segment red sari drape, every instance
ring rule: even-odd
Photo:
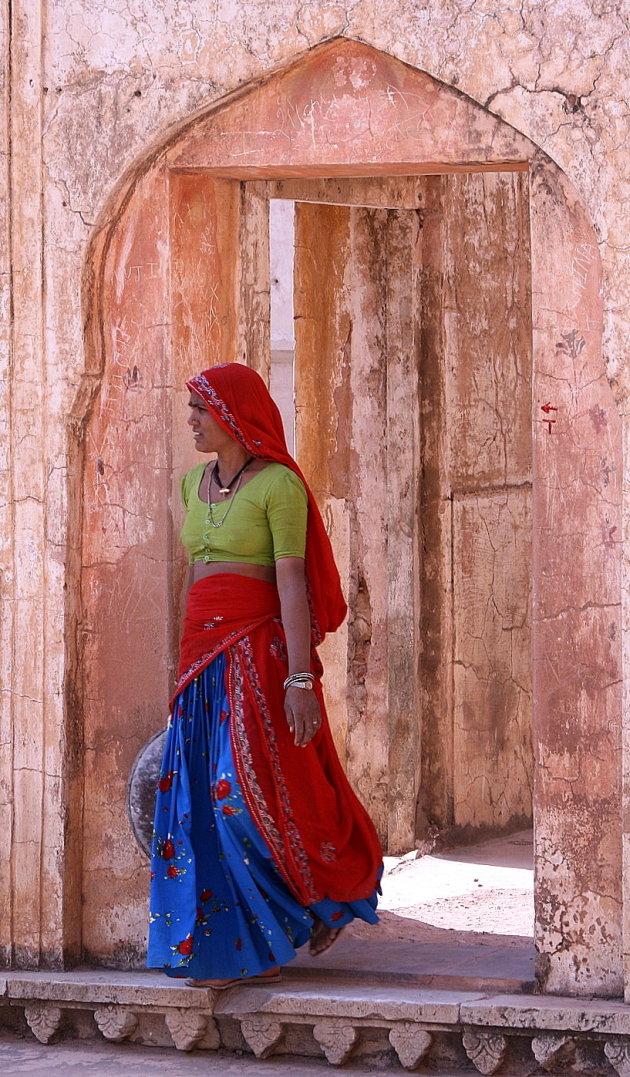
[[[309,502],[305,562],[313,641],[316,647],[326,634],[337,629],[345,617],[347,610],[330,542],[317,503],[299,467],[287,450],[281,416],[262,379],[254,370],[237,363],[221,364],[204,371],[186,383],[188,388],[200,396],[216,421],[253,456],[278,462],[291,469],[304,483]]]
[[[376,887],[383,854],[371,820],[353,792],[338,759],[325,710],[320,681],[321,666],[314,650],[311,662],[323,719],[320,729],[307,747],[296,747],[285,717],[283,681],[287,674],[286,651],[277,591],[272,584],[234,574],[220,574],[199,580],[190,590],[182,640],[178,683],[175,698],[222,651],[226,651],[231,738],[237,772],[250,812],[292,894],[305,906],[327,897],[341,902],[370,897]]]
[[[272,584],[230,573],[204,578],[190,589],[181,650],[178,693],[221,651],[226,651],[233,751],[239,777],[251,814],[289,888],[304,906],[328,897],[342,902],[369,898],[376,887],[383,855],[373,823],[351,789],[337,755],[326,715],[320,680],[322,670],[315,649],[325,635],[339,626],[347,611],[332,550],[316,501],[298,466],[288,452],[280,414],[260,376],[250,368],[234,363],[214,366],[186,382],[189,389],[201,397],[214,419],[252,456],[285,464],[304,482],[309,502],[305,559],[305,569],[311,620],[312,664],[323,721],[319,730],[308,746],[296,748],[285,717],[283,681],[287,674],[286,651],[277,591]]]

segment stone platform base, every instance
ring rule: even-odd
[[[619,1002],[577,1000],[572,998],[430,989],[407,982],[334,978],[293,970],[286,972],[280,985],[236,987],[226,992],[200,991],[151,973],[82,969],[69,972],[6,973],[0,980],[0,1025],[34,1036],[44,1044],[60,1038],[103,1038],[112,1042],[174,1047],[181,1051],[225,1049],[252,1053],[261,1059],[277,1053],[324,1058],[337,1067],[352,1059],[382,1068],[440,1073],[444,1068],[491,1074],[584,1073],[630,1077],[630,1008]]]

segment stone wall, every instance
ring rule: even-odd
[[[18,0],[1,11],[4,52],[2,179],[6,193],[0,285],[3,306],[1,496],[2,617],[0,810],[11,868],[0,880],[0,944],[6,963],[57,965],[77,959],[84,943],[97,960],[135,961],[141,949],[142,904],[118,901],[130,879],[140,895],[143,864],[123,830],[111,833],[124,808],[120,795],[135,749],[159,715],[146,708],[147,691],[166,690],[177,622],[179,569],[163,538],[172,534],[170,478],[186,457],[172,436],[174,388],[212,338],[194,339],[204,312],[186,305],[190,296],[214,288],[213,253],[192,269],[177,256],[218,206],[215,233],[229,251],[237,196],[240,246],[251,253],[232,270],[224,258],[216,318],[218,347],[265,365],[264,319],[251,318],[266,300],[259,273],[265,257],[260,195],[234,196],[234,173],[212,178],[212,197],[176,155],[167,164],[180,178],[169,185],[169,237],[158,215],[149,226],[146,207],[166,196],[163,147],[216,100],[337,34],[365,42],[456,89],[488,110],[472,123],[467,160],[499,161],[509,143],[531,167],[539,196],[538,226],[559,253],[555,261],[545,246],[533,249],[533,276],[546,284],[535,296],[534,342],[548,358],[533,404],[561,406],[574,424],[558,460],[552,435],[538,447],[539,473],[551,476],[535,515],[542,535],[563,537],[562,556],[538,559],[541,663],[533,695],[546,705],[535,728],[539,801],[538,922],[542,983],[554,991],[619,994],[623,988],[623,938],[619,875],[621,842],[618,590],[613,562],[623,534],[614,501],[621,474],[614,409],[591,380],[590,359],[603,332],[603,362],[624,416],[629,275],[625,264],[628,187],[626,161],[628,36],[621,5],[413,4],[334,3],[326,6],[147,2],[117,12],[108,5],[48,5]],[[472,511],[479,527],[471,563],[520,559],[513,542],[527,516],[522,492],[487,496],[468,489],[453,517]],[[365,97],[369,66],[339,67],[339,124],[352,120],[352,94]],[[423,163],[455,162],[460,106],[435,116],[442,156],[424,152]],[[480,638],[526,631],[504,593]],[[586,528],[593,545],[578,556],[572,517],[589,489],[599,491]],[[168,240],[172,260],[168,287],[183,298],[170,321],[156,289]],[[127,322],[94,318],[94,296],[108,294],[115,310],[117,288],[131,312]],[[110,690],[131,651],[135,657],[137,703]],[[506,651],[500,672],[519,709],[529,687]],[[299,134],[320,125],[305,94],[298,113],[282,120]],[[562,666],[561,688],[554,692],[559,633],[576,644]],[[469,654],[459,648],[460,672],[452,690],[468,696]],[[99,930],[97,908],[105,893],[115,898],[113,918]],[[586,296],[582,323],[571,326],[566,311]],[[84,678],[103,654],[102,680]],[[472,639],[471,626],[463,617],[455,639]],[[597,760],[597,798],[593,798],[591,755]],[[382,176],[392,171],[387,153],[377,163]],[[334,96],[324,122],[336,127]],[[125,214],[125,234],[110,226]],[[489,531],[507,536],[484,546]],[[88,899],[82,936],[81,893]],[[142,202],[129,201],[142,181]],[[129,226],[141,208],[142,228]],[[603,303],[597,295],[600,258]],[[466,763],[466,782],[478,780]],[[569,183],[548,167],[554,161]],[[101,389],[105,362],[111,376]]]

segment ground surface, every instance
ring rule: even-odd
[[[218,1077],[223,1074],[233,1077],[308,1077],[327,1074],[331,1077],[337,1071],[325,1061],[286,1057],[272,1058],[260,1061],[250,1056],[241,1056],[225,1053],[194,1052],[186,1054],[170,1049],[104,1045],[96,1042],[59,1044],[48,1046],[6,1037],[0,1039],[0,1067],[3,1077],[22,1077],[27,1074],[33,1077],[203,1077]],[[343,1073],[350,1077],[373,1077],[378,1073],[389,1072],[350,1063],[343,1067]],[[470,1072],[443,1070],[438,1077],[470,1077]],[[402,1076],[405,1071],[399,1068],[395,1071]]]
[[[401,858],[386,858],[382,900],[378,903],[381,921],[376,927],[355,922],[328,953],[317,959],[317,967],[335,975],[347,970],[415,979],[439,988],[493,988],[503,991],[518,991],[534,981],[533,906],[533,849],[531,832],[527,831],[442,853],[415,858],[415,852]],[[292,968],[314,967],[313,959],[301,954]]]
[[[400,859],[386,858],[386,873],[380,907],[396,914],[398,929],[405,938],[427,938],[430,926],[454,932],[465,931],[532,940],[534,919],[533,884],[533,836],[530,830],[478,844],[416,859],[414,853]],[[400,918],[410,922],[401,926]]]
[[[298,976],[300,967],[316,968],[327,981],[350,971],[410,981],[421,980],[461,987],[487,981],[516,985],[533,977],[533,883],[531,834],[527,832],[417,859],[414,854],[386,861],[380,924],[376,927],[355,923],[329,952],[316,962],[304,954],[294,964],[287,977]],[[0,1073],[5,1077],[29,1074],[33,1077],[152,1077],[211,1077],[216,1074],[274,1077],[302,1077],[335,1072],[324,1060],[278,1057],[260,1062],[251,1056],[209,1052],[184,1053],[169,1049],[75,1041],[44,1046],[32,1039],[23,1040],[6,1033],[0,1036]],[[352,1062],[343,1071],[350,1077],[369,1077],[379,1070]],[[457,1071],[442,1070],[439,1077],[462,1077]]]

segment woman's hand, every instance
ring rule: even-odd
[[[321,723],[321,716],[319,704],[316,694],[311,690],[307,690],[291,685],[286,691],[285,702],[285,712],[289,729],[293,733],[296,746],[304,747],[308,744],[320,727]]]
[[[281,616],[286,638],[288,666],[288,673],[302,673],[311,671],[311,636],[310,617],[306,594],[303,558],[289,557],[279,559],[276,563],[276,576],[281,608]],[[285,697],[285,711],[288,724],[297,746],[306,746],[320,727],[322,720],[317,696],[313,691],[294,686],[288,686]]]

